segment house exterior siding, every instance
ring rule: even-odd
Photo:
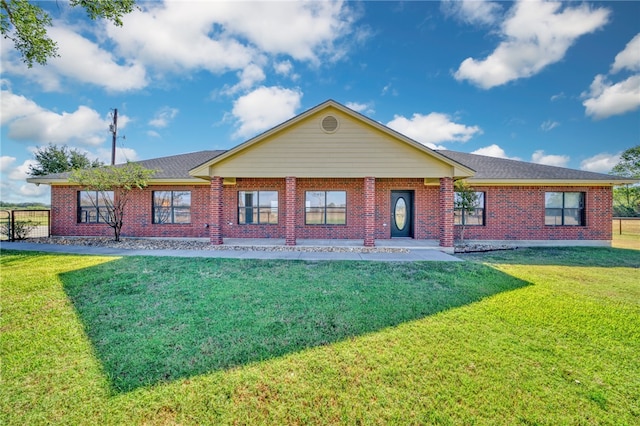
[[[193,238],[204,238],[209,237],[209,230],[205,227],[209,222],[209,185],[152,185],[143,190],[132,190],[125,209],[123,225],[121,236],[140,237]],[[77,195],[80,188],[76,186],[52,186],[51,194],[52,216],[52,226],[51,233],[55,236],[113,236],[113,229],[103,223],[77,223]],[[191,191],[191,224],[154,224],[152,220],[152,191]]]
[[[611,220],[612,216],[612,187],[548,186],[473,186],[473,190],[485,192],[485,203],[486,209],[484,226],[465,226],[465,240],[611,240],[612,234]],[[545,192],[584,192],[586,196],[585,205],[585,226],[545,226]],[[459,238],[461,226],[456,226],[456,238]]]
[[[612,187],[544,186],[474,186],[474,190],[485,192],[486,205],[485,226],[466,226],[465,240],[611,240]],[[209,238],[214,216],[211,187],[207,185],[154,185],[142,190],[134,190],[126,208],[122,236],[182,238]],[[365,207],[365,180],[354,178],[315,179],[299,178],[295,180],[295,239],[365,239],[367,211]],[[286,178],[238,178],[235,185],[222,185],[219,209],[221,238],[286,238]],[[373,235],[378,239],[391,239],[391,190],[413,190],[414,239],[439,240],[443,238],[444,221],[453,221],[453,215],[441,215],[443,198],[451,191],[446,186],[444,196],[441,185],[425,185],[422,179],[409,178],[375,179],[375,206]],[[104,224],[77,223],[77,186],[52,186],[52,236],[113,236],[113,230]],[[345,225],[305,225],[305,191],[344,190],[347,195],[347,217]],[[585,226],[548,226],[544,224],[544,192],[581,191],[585,193]],[[278,224],[238,224],[238,191],[278,191]],[[152,224],[152,190],[191,191],[191,224]],[[455,226],[454,238],[459,238],[461,226]]]

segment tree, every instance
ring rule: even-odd
[[[115,241],[120,241],[120,235],[124,220],[125,208],[130,197],[132,191],[144,189],[156,170],[147,169],[136,163],[129,162],[123,165],[84,169],[76,169],[72,171],[69,181],[81,185],[85,190],[97,191],[100,195],[100,199],[106,202],[106,214],[100,213],[102,221],[114,230]],[[92,197],[91,201],[99,212],[97,200]],[[113,198],[108,195],[113,190]]]
[[[463,215],[463,217],[472,214],[475,210],[478,200],[478,195],[474,189],[469,186],[466,180],[456,180],[454,187],[455,192],[454,203],[454,209],[460,210]],[[464,233],[466,225],[465,220],[461,219],[461,226],[460,241],[464,243]]]
[[[51,27],[52,17],[39,6],[27,0],[0,0],[0,31],[4,37],[13,41],[16,48],[29,68],[35,63],[45,65],[48,59],[58,56],[56,42],[47,36],[47,27]],[[135,0],[70,0],[69,5],[73,7],[79,6],[85,9],[89,17],[93,20],[104,18],[118,26],[122,26],[122,17],[126,14],[132,12],[135,7]]]
[[[54,173],[60,173],[70,171],[74,169],[82,169],[99,167],[104,164],[97,159],[90,161],[86,154],[80,152],[76,149],[70,149],[65,145],[59,147],[54,144],[50,144],[46,147],[39,147],[33,155],[38,164],[29,166],[29,176],[42,176]]]
[[[626,184],[614,189],[614,215],[623,217],[640,215],[640,186]],[[619,163],[612,169],[611,174],[631,178],[640,179],[640,144],[624,151],[621,155]]]

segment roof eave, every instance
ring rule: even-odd
[[[613,186],[639,183],[640,181],[636,179],[620,180],[617,179],[613,180],[575,179],[498,179],[476,178],[469,178],[469,184],[475,185],[496,186],[568,186]]]

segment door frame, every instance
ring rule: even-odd
[[[414,238],[414,221],[415,217],[414,212],[414,190],[390,190],[390,214],[389,218],[390,222],[390,238]],[[405,235],[397,235],[398,233],[397,228],[395,224],[394,211],[395,204],[394,195],[398,196],[403,195],[408,205],[407,208],[407,216],[408,224],[406,224],[402,231],[406,228]]]

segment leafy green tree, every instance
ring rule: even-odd
[[[149,179],[155,174],[155,170],[147,169],[136,163],[129,162],[123,165],[84,169],[73,169],[69,180],[83,187],[87,190],[97,191],[101,194],[99,198],[107,203],[106,212],[101,215],[101,219],[114,230],[115,241],[120,241],[120,235],[124,220],[125,208],[130,198],[132,191],[144,189],[148,184]],[[98,211],[97,201],[92,198],[91,201]],[[109,191],[113,191],[113,198],[108,195]]]
[[[51,27],[52,17],[34,1],[22,0],[0,0],[0,31],[4,37],[13,41],[16,48],[29,68],[35,63],[45,65],[49,58],[59,56],[57,52],[57,44],[47,35],[47,27]],[[73,8],[79,6],[85,9],[89,17],[94,20],[101,18],[109,20],[118,26],[122,26],[122,17],[135,9],[135,0],[70,0],[69,4]]]
[[[640,215],[640,186],[625,184],[626,185],[614,188],[614,215],[624,217]],[[640,179],[640,144],[624,151],[618,164],[612,169],[611,174],[631,178]]]
[[[454,203],[454,208],[463,211],[467,216],[473,214],[477,205],[478,199],[478,195],[474,189],[470,187],[466,180],[457,180],[454,185],[455,194]],[[460,239],[461,243],[464,243],[465,222],[462,220],[461,226]]]
[[[97,159],[90,161],[86,154],[80,152],[76,149],[70,149],[65,145],[60,147],[52,143],[45,147],[39,147],[34,154],[37,165],[30,165],[28,172],[30,176],[42,176],[54,173],[60,173],[70,171],[74,169],[82,169],[99,167],[104,164]]]

